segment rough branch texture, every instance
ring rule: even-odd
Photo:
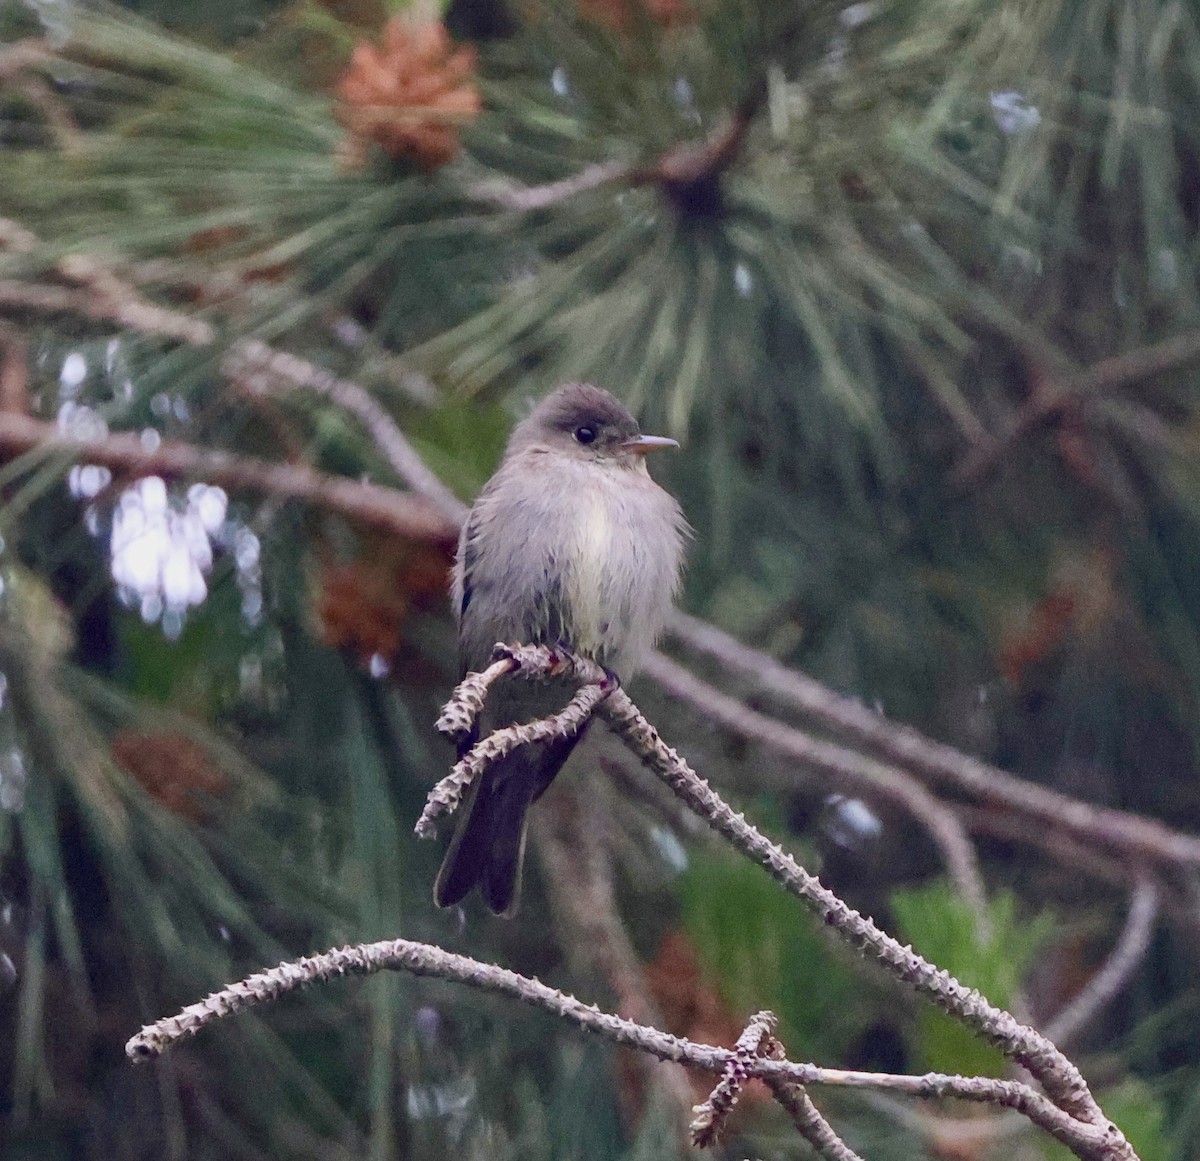
[[[733,1050],[695,1043],[609,1014],[531,978],[428,945],[403,939],[336,949],[257,973],[145,1028],[127,1042],[126,1053],[134,1062],[153,1060],[179,1040],[194,1035],[216,1020],[274,1000],[307,984],[388,970],[439,978],[518,999],[616,1043],[670,1061],[719,1074],[739,1058]],[[1082,1123],[1030,1087],[1017,1081],[956,1077],[933,1073],[920,1076],[881,1074],[822,1068],[815,1065],[758,1057],[740,1062],[748,1076],[790,1084],[879,1089],[925,1098],[955,1098],[1014,1109],[1056,1137],[1086,1161],[1136,1161],[1136,1156],[1114,1125]]]
[[[157,1056],[174,1041],[197,1032],[208,1023],[311,982],[387,969],[439,977],[512,996],[615,1041],[665,1059],[725,1074],[712,1097],[698,1112],[697,1136],[714,1139],[746,1078],[761,1077],[789,1112],[798,1130],[823,1156],[838,1161],[856,1161],[856,1157],[818,1112],[801,1086],[823,1084],[886,1089],[926,1097],[954,1097],[1017,1110],[1087,1161],[1136,1161],[1136,1155],[1118,1129],[1103,1116],[1079,1071],[1051,1042],[892,939],[836,897],[730,807],[659,736],[628,697],[597,664],[544,647],[500,646],[486,676],[473,675],[460,686],[438,722],[450,734],[470,733],[491,681],[512,671],[529,680],[571,674],[582,686],[566,711],[526,728],[575,730],[594,712],[603,717],[621,740],[693,810],[813,910],[846,941],[877,959],[897,978],[921,992],[1028,1069],[1047,1094],[1018,1081],[930,1075],[911,1077],[831,1070],[786,1061],[770,1032],[771,1022],[766,1012],[753,1019],[735,1051],[697,1044],[598,1010],[535,980],[429,946],[401,940],[344,948],[261,972],[141,1031],[126,1047],[134,1061]]]
[[[843,902],[732,809],[658,735],[622,689],[612,690],[595,708],[625,744],[691,808],[747,856],[762,864],[769,873],[856,948],[878,960],[889,972],[929,998],[1028,1069],[1071,1121],[1116,1134],[1117,1152],[1111,1156],[1133,1156],[1129,1146],[1102,1114],[1077,1068],[1044,1035],[1024,1025],[890,937]],[[495,677],[514,671],[529,679],[562,675],[566,666],[580,682],[604,689],[607,677],[601,667],[580,658],[565,659],[560,649],[500,646],[496,649],[496,661],[487,672]],[[464,682],[444,710],[440,724],[450,731],[470,730],[483,702],[487,683],[477,677]],[[1021,1095],[1022,1110],[1028,1114],[1026,1093]]]

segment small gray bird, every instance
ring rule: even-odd
[[[650,478],[644,458],[649,451],[679,445],[672,439],[642,435],[632,414],[608,392],[588,384],[569,384],[554,391],[513,432],[502,464],[476,500],[460,535],[453,585],[462,673],[484,669],[497,642],[561,645],[627,679],[660,633],[679,583],[687,525],[677,501]],[[494,764],[475,784],[435,883],[435,902],[443,908],[460,902],[477,883],[490,911],[510,916],[518,907],[527,810],[549,786],[582,736],[525,745]],[[495,684],[474,734],[461,744],[460,757],[481,737],[503,726],[546,716],[564,707],[575,689],[568,681],[532,683],[516,676]]]

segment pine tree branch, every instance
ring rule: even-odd
[[[129,293],[120,293],[111,281],[98,285],[94,281],[78,287],[13,280],[0,280],[0,310],[75,315],[100,321],[112,322],[145,335],[166,338],[199,347],[215,341],[216,333],[212,325],[187,313],[168,309],[145,301],[130,288],[124,288]]]
[[[145,442],[139,433],[119,432],[96,438],[75,438],[61,434],[54,424],[24,415],[5,413],[0,414],[0,450],[9,456],[34,451],[73,462],[98,464],[119,473],[205,480],[235,491],[250,491],[302,502],[341,514],[356,521],[381,528],[407,540],[443,543],[454,540],[457,527],[423,498],[368,483],[323,473],[305,465],[275,463],[200,448],[178,441]]]
[[[598,713],[623,743],[693,811],[748,858],[764,867],[770,875],[848,943],[881,964],[887,972],[925,996],[1031,1072],[1059,1107],[1078,1120],[1094,1125],[1105,1120],[1079,1070],[1043,1035],[1017,1020],[889,936],[850,907],[732,809],[701,779],[678,753],[665,744],[623,689],[615,688],[595,704]],[[606,671],[594,662],[548,647],[497,645],[495,657],[508,663],[512,674],[531,680],[568,676],[603,689],[610,682]],[[476,693],[469,680],[463,683],[464,695],[456,691],[439,721],[471,717],[468,707],[476,705]]]
[[[1150,944],[1159,910],[1159,890],[1153,882],[1143,878],[1135,884],[1121,936],[1109,956],[1084,987],[1045,1027],[1045,1035],[1061,1047],[1073,1041],[1094,1019],[1097,1014],[1118,995],[1144,960]]]
[[[604,693],[589,703],[633,753],[713,828],[805,904],[848,943],[879,961],[894,977],[924,995],[1030,1071],[1047,1095],[1017,1081],[941,1076],[905,1077],[830,1070],[700,1045],[606,1013],[533,980],[432,947],[399,940],[337,950],[257,974],[143,1030],[126,1045],[132,1059],[146,1059],[218,1018],[277,997],[303,984],[352,972],[365,974],[386,968],[437,976],[519,998],[618,1042],[669,1060],[720,1072],[731,1066],[741,1075],[762,1077],[791,1112],[803,1134],[827,1157],[847,1161],[853,1157],[807,1100],[792,1087],[780,1090],[779,1085],[834,1084],[892,1090],[923,1096],[954,1096],[1016,1109],[1088,1161],[1136,1161],[1136,1155],[1115,1125],[1105,1118],[1078,1070],[1053,1044],[890,937],[843,902],[732,809],[658,735],[622,689],[614,687],[606,671],[592,662],[547,647],[497,646],[494,679],[507,673],[534,680],[567,675]],[[455,694],[440,720],[445,728],[471,730],[482,703],[478,680],[468,680]]]
[[[519,1000],[613,1042],[665,1060],[720,1074],[737,1058],[735,1051],[693,1042],[602,1011],[534,979],[429,945],[400,939],[336,949],[259,972],[140,1030],[126,1045],[127,1056],[135,1062],[148,1061],[220,1019],[273,1001],[304,986],[352,975],[368,975],[387,970],[443,979]],[[792,1084],[889,1091],[925,1099],[953,1098],[1014,1109],[1067,1145],[1082,1161],[1136,1161],[1136,1156],[1116,1127],[1103,1120],[1094,1124],[1078,1120],[1031,1087],[1018,1081],[930,1074],[922,1076],[860,1072],[759,1057],[743,1062],[747,1075]]]
[[[704,622],[676,612],[669,623],[668,632],[689,648],[717,660],[728,670],[749,678],[758,688],[803,713],[821,727],[860,746],[864,752],[907,770],[927,783],[954,791],[1084,840],[1091,845],[1113,850],[1135,861],[1192,873],[1200,866],[1200,838],[1175,831],[1156,821],[1105,807],[1094,806],[1025,781],[983,761],[926,737],[914,728],[891,722],[856,700],[840,694]]]
[[[224,371],[253,395],[268,395],[279,390],[281,383],[293,388],[303,388],[326,397],[338,407],[359,419],[398,477],[414,491],[434,504],[450,521],[461,523],[469,510],[423,461],[394,419],[369,391],[357,383],[336,377],[332,372],[289,353],[275,349],[258,340],[245,340],[235,345],[223,363]]]
[[[761,1011],[752,1017],[735,1045],[734,1058],[723,1070],[721,1078],[705,1102],[696,1108],[691,1127],[693,1144],[700,1148],[716,1144],[724,1134],[726,1123],[747,1080],[751,1079],[749,1067],[756,1058],[782,1060],[786,1059],[783,1047],[773,1034],[777,1019],[770,1011]],[[863,1161],[860,1157],[841,1140],[810,1099],[802,1085],[769,1076],[765,1081],[777,1101],[788,1113],[801,1136],[810,1143],[818,1154],[833,1161]]]
[[[1200,331],[1190,331],[1145,347],[1101,360],[1075,375],[1050,378],[1045,373],[1031,377],[1038,387],[1002,432],[978,441],[949,472],[951,486],[964,491],[978,484],[996,471],[1017,445],[1035,431],[1058,420],[1066,413],[1097,397],[1114,393],[1151,377],[1179,369],[1200,360]]]

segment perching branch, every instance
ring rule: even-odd
[[[615,687],[609,683],[583,684],[565,708],[552,716],[525,724],[513,725],[496,731],[479,741],[455,766],[450,775],[440,781],[428,797],[427,803],[415,827],[415,833],[420,837],[431,837],[434,832],[434,820],[442,815],[452,813],[459,805],[467,789],[484,771],[501,758],[526,744],[560,738],[574,737],[593,715],[599,702],[610,695]]]
[[[881,931],[869,920],[855,912],[726,804],[655,731],[621,688],[598,703],[598,712],[626,746],[689,806],[744,854],[753,859],[849,943],[879,961],[895,977],[916,989],[1030,1071],[1060,1108],[1086,1124],[1104,1123],[1104,1117],[1077,1068],[1042,1034],[1024,1025]],[[562,675],[569,664],[579,680],[599,685],[607,678],[600,666],[579,658],[564,659],[562,651],[539,647],[497,646],[497,659],[512,667],[511,672],[535,679]],[[465,683],[464,696],[453,696],[441,718],[442,723],[470,721],[479,694],[475,684]]]
[[[536,980],[429,945],[400,939],[337,949],[259,972],[143,1029],[126,1044],[126,1053],[135,1063],[154,1059],[177,1043],[222,1018],[271,1002],[306,985],[352,975],[370,975],[382,970],[405,971],[413,975],[439,978],[505,996],[541,1009],[619,1045],[645,1052],[661,1059],[720,1074],[737,1056],[732,1050],[697,1043],[609,1014]],[[1081,1123],[1028,1085],[1012,1080],[955,1077],[934,1073],[919,1076],[860,1072],[759,1057],[745,1062],[746,1075],[793,1084],[883,1090],[926,1099],[954,1098],[1015,1109],[1056,1137],[1086,1161],[1136,1161],[1136,1156],[1113,1125]]]
[[[838,1084],[889,1089],[921,1096],[955,1096],[1018,1110],[1087,1161],[1136,1161],[1136,1155],[1116,1126],[1107,1121],[1078,1070],[1051,1042],[900,944],[850,908],[724,802],[653,729],[622,689],[615,687],[602,667],[554,648],[500,645],[486,680],[476,676],[462,683],[438,721],[446,733],[470,735],[489,683],[507,674],[533,680],[571,676],[596,692],[578,707],[603,717],[615,734],[695,812],[821,917],[841,938],[878,960],[894,977],[916,989],[1026,1068],[1045,1089],[1046,1096],[1017,1081],[940,1076],[902,1077],[828,1070],[749,1053],[705,1047],[605,1013],[535,981],[434,948],[401,940],[342,949],[262,972],[143,1030],[126,1048],[134,1059],[148,1058],[215,1019],[278,996],[302,984],[350,972],[367,973],[386,968],[436,976],[511,995],[615,1040],[664,1059],[765,1079],[824,1157],[850,1161],[852,1155],[795,1084]],[[579,729],[574,716],[558,729]],[[549,720],[520,728],[548,727]]]

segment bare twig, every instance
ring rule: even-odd
[[[461,523],[469,509],[426,465],[388,411],[362,385],[337,377],[324,368],[286,352],[275,349],[258,340],[246,340],[235,345],[224,361],[224,370],[251,392],[265,395],[277,389],[280,382],[320,394],[359,419],[398,477],[441,510],[449,520]]]
[[[0,450],[9,455],[36,450],[72,461],[90,463],[131,474],[202,479],[235,490],[251,491],[303,502],[340,513],[359,522],[383,528],[396,535],[415,541],[444,543],[454,538],[457,528],[424,499],[371,484],[323,473],[304,465],[275,463],[203,449],[176,441],[145,442],[139,433],[121,432],[94,438],[74,438],[62,435],[53,424],[24,415],[0,413]]]
[[[516,657],[497,646],[495,658],[485,670],[468,674],[456,688],[451,698],[443,708],[434,727],[457,744],[471,734],[476,720],[482,709],[490,686],[501,677],[517,668],[520,663]]]
[[[696,1043],[617,1017],[535,980],[435,947],[403,939],[337,949],[257,973],[141,1030],[125,1047],[132,1061],[153,1060],[179,1040],[195,1034],[217,1020],[278,998],[303,986],[348,975],[366,975],[387,969],[448,980],[520,1000],[614,1042],[668,1060],[720,1074],[736,1056],[731,1050]],[[1136,1161],[1136,1156],[1116,1127],[1102,1118],[1096,1124],[1078,1120],[1029,1086],[1014,1080],[957,1077],[934,1073],[921,1076],[865,1073],[760,1057],[746,1062],[747,1075],[799,1084],[885,1090],[922,1098],[955,1098],[1014,1109],[1061,1141],[1085,1161]]]
[[[1031,818],[1096,845],[1109,848],[1139,861],[1191,869],[1200,868],[1200,838],[1176,832],[1158,822],[1116,810],[1094,806],[1019,779],[994,766],[926,737],[913,728],[893,723],[856,700],[840,694],[701,621],[676,612],[667,630],[690,648],[719,660],[725,668],[750,678],[759,688],[803,713],[824,728],[861,746],[863,750],[913,773],[928,783],[963,793],[1007,811]]]
[[[765,1042],[769,1040],[778,1021],[772,1012],[763,1010],[753,1015],[735,1045],[733,1058],[726,1066],[708,1098],[694,1109],[694,1116],[690,1126],[693,1144],[699,1147],[707,1147],[717,1143],[725,1134],[728,1119],[735,1107],[749,1076],[747,1065],[754,1058],[765,1054],[762,1050]]]
[[[1200,359],[1200,330],[1170,337],[1158,343],[1103,359],[1076,374],[1046,383],[1027,400],[1002,433],[978,441],[950,472],[950,481],[957,488],[966,490],[995,471],[1014,447],[1031,433],[1091,398],[1116,392],[1141,380],[1185,366]]]
[[[590,165],[570,177],[536,186],[522,186],[503,177],[492,177],[468,186],[466,192],[472,199],[518,213],[544,209],[588,190],[628,178],[632,167],[620,161]]]
[[[585,684],[580,687],[563,710],[549,717],[496,730],[478,742],[455,765],[450,775],[440,781],[429,794],[426,804],[414,829],[418,837],[431,838],[435,833],[434,823],[436,819],[457,809],[467,789],[492,764],[523,745],[552,739],[574,737],[591,718],[598,704],[612,693],[615,686],[606,681],[601,684]]]
[[[1117,996],[1144,959],[1152,936],[1159,909],[1159,890],[1153,882],[1144,878],[1138,881],[1131,896],[1129,908],[1121,935],[1110,955],[1082,989],[1045,1027],[1045,1035],[1061,1047],[1074,1040],[1102,1009]]]
[[[880,930],[871,920],[861,916],[729,807],[677,752],[667,746],[622,688],[615,688],[596,706],[598,712],[626,746],[698,815],[748,857],[763,866],[771,876],[853,946],[877,960],[895,978],[917,990],[1024,1067],[1041,1083],[1056,1105],[1076,1119],[1094,1126],[1105,1120],[1079,1070],[1045,1036],[1023,1024]],[[497,654],[520,661],[516,671],[525,678],[542,679],[550,675],[562,676],[568,667],[579,682],[601,686],[609,680],[605,671],[595,663],[545,646],[497,647]]]
[[[644,671],[669,694],[691,706],[707,720],[780,753],[804,766],[820,772],[841,788],[851,788],[897,804],[925,826],[941,852],[951,881],[980,917],[986,914],[986,894],[973,846],[953,812],[904,771],[886,765],[835,744],[815,738],[755,711],[711,686],[662,654],[654,653],[646,661]]]
[[[130,288],[128,294],[117,293],[117,285],[91,284],[79,287],[11,280],[0,280],[0,310],[74,314],[83,317],[115,323],[143,334],[171,339],[198,346],[214,342],[216,333],[212,325],[191,315],[146,302]]]
[[[1075,1118],[1093,1124],[1104,1119],[1079,1070],[1040,1033],[1025,1026],[912,951],[881,931],[873,922],[853,910],[732,809],[660,738],[622,690],[617,690],[600,706],[600,714],[650,769],[740,851],[764,867],[773,878],[804,903],[848,943],[877,960],[890,974],[917,990],[1030,1071],[1057,1104]]]

